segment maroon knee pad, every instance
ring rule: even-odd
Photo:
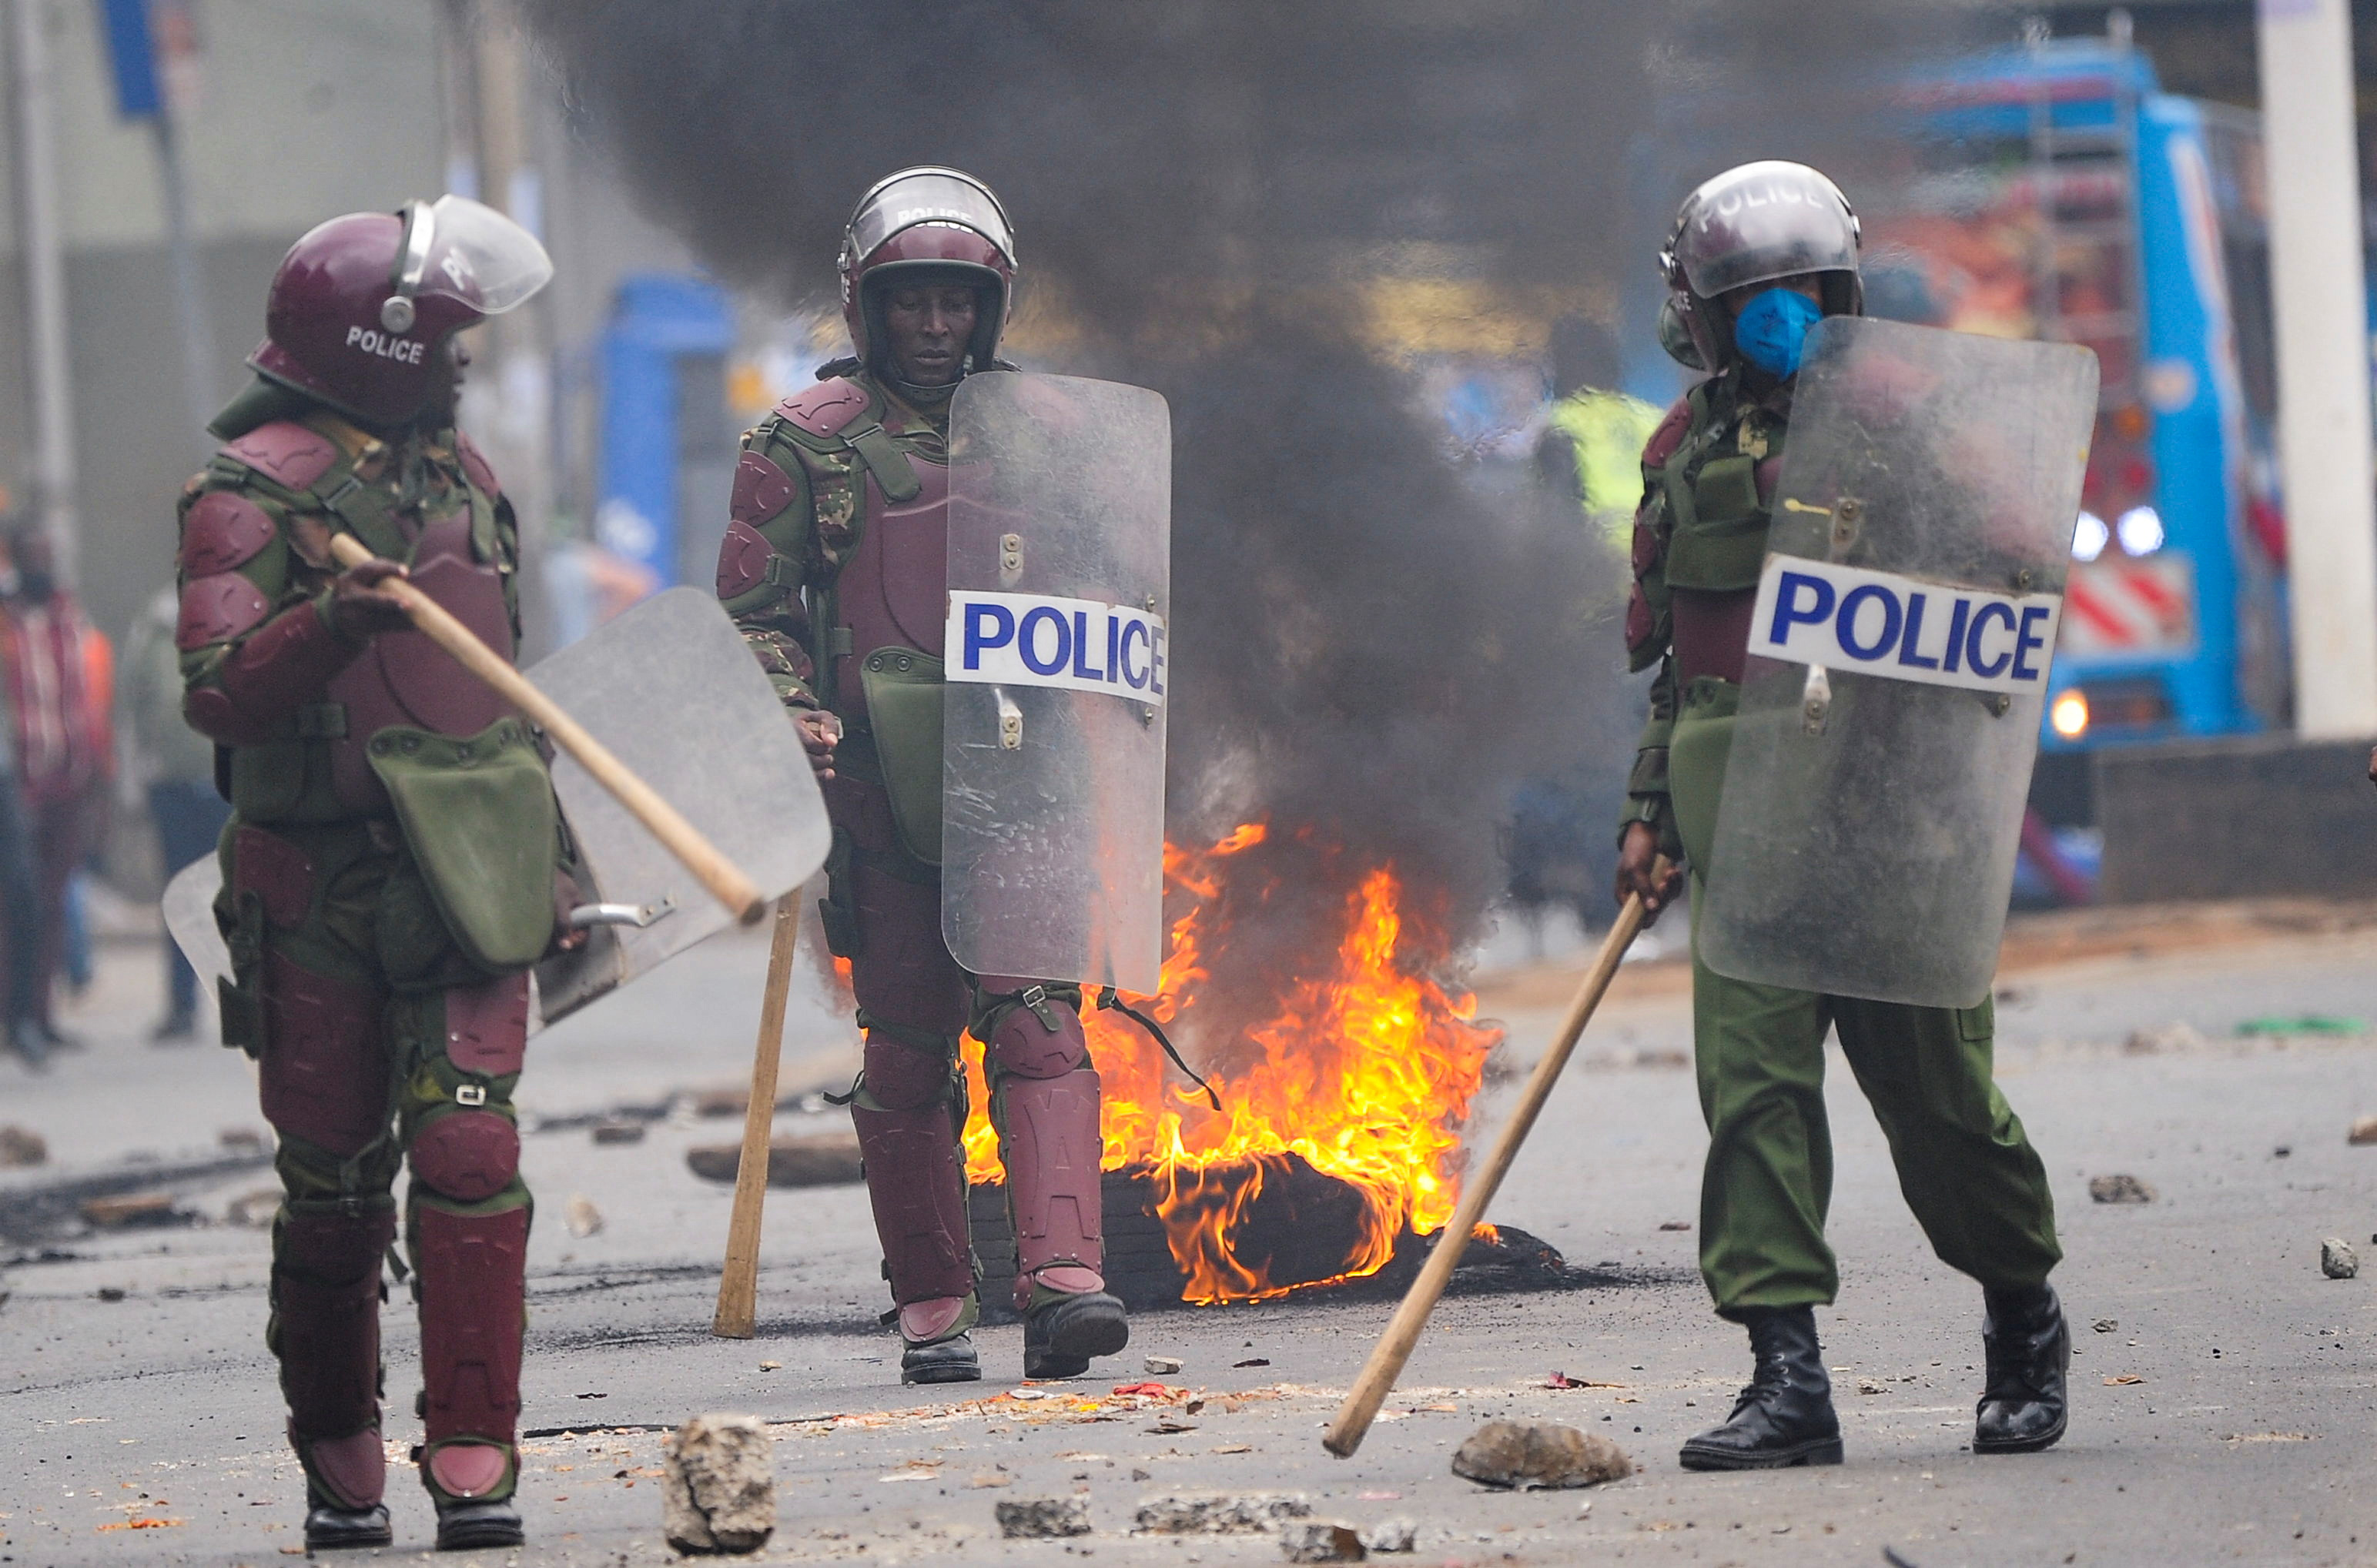
[[[303,1139],[341,1158],[352,1158],[380,1135],[387,1126],[388,1078],[383,995],[376,987],[317,975],[297,966],[274,950],[266,953],[264,971],[265,1044],[258,1065],[262,1111],[277,1132]]]
[[[379,1320],[383,1257],[396,1229],[393,1211],[327,1212],[307,1210],[283,1214],[276,1225],[270,1293],[272,1314],[269,1339],[280,1364],[292,1443],[316,1484],[352,1508],[377,1503],[385,1481],[379,1445]]]
[[[1057,1078],[1083,1066],[1089,1058],[1085,1036],[1078,1010],[1065,1001],[1046,997],[1034,1005],[1016,1004],[1005,1012],[993,1028],[986,1048],[989,1072],[1038,1079]],[[985,989],[1005,982],[984,981]]]
[[[411,1218],[419,1285],[425,1437],[431,1446],[454,1438],[476,1438],[510,1451],[520,1408],[519,1384],[524,1321],[524,1264],[531,1213],[525,1206],[491,1215],[465,1216],[417,1203]]]
[[[1046,1284],[1070,1292],[1103,1289],[1103,1212],[1099,1081],[1093,1069],[1082,1064],[1054,1077],[1033,1077],[1015,1073],[1002,1075],[992,1090],[1017,1251],[1016,1303],[1020,1311],[1028,1304],[1033,1284],[1045,1274]]]
[[[518,1170],[521,1141],[511,1119],[486,1110],[466,1110],[448,1113],[423,1125],[413,1135],[408,1154],[413,1177],[439,1195],[462,1203],[480,1203],[497,1194],[511,1183]]]

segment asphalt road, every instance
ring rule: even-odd
[[[1296,1491],[1321,1518],[1418,1526],[1416,1562],[1882,1563],[1885,1546],[1909,1564],[2377,1563],[2377,1505],[2367,1479],[2377,1404],[2377,1149],[2346,1146],[2350,1121],[2377,1108],[2377,1034],[2240,1039],[2239,1021],[2275,1016],[2371,1016],[2377,934],[2348,930],[2107,956],[2008,976],[2001,1075],[2053,1172],[2069,1260],[2057,1277],[2079,1332],[2071,1436],[2045,1456],[1978,1459],[1965,1450],[1979,1360],[1977,1289],[1933,1261],[1898,1200],[1880,1140],[1845,1071],[1834,1074],[1843,1300],[1821,1317],[1848,1443],[1843,1467],[1715,1478],[1679,1471],[1676,1444],[1724,1413],[1747,1368],[1738,1331],[1712,1318],[1692,1265],[1696,1177],[1703,1140],[1683,1059],[1689,1026],[1672,968],[1630,969],[1496,1209],[1602,1273],[1595,1289],[1449,1301],[1358,1457],[1329,1458],[1317,1438],[1390,1311],[1384,1301],[1303,1301],[1143,1315],[1129,1350],[1079,1384],[1018,1391],[1020,1330],[981,1333],[991,1378],[957,1403],[900,1389],[862,1192],[853,1187],[770,1194],[758,1338],[722,1343],[707,1334],[728,1198],[685,1170],[684,1148],[735,1136],[734,1121],[660,1120],[640,1145],[597,1147],[583,1128],[529,1135],[524,1159],[542,1205],[532,1247],[523,1500],[532,1543],[485,1563],[656,1563],[661,1431],[702,1409],[745,1410],[773,1420],[782,1522],[764,1561],[1278,1562],[1271,1538],[1132,1536],[1142,1501],[1182,1491]],[[175,1189],[209,1224],[1,1246],[0,1563],[251,1563],[296,1556],[302,1494],[262,1342],[266,1234],[222,1219],[269,1172],[235,1167]],[[48,1166],[0,1173],[0,1214],[24,1225],[36,1194],[72,1181],[240,1157],[218,1134],[261,1127],[244,1063],[214,1048],[149,1048],[153,954],[118,947],[75,1017],[90,1043],[39,1080],[0,1063],[0,1116],[50,1140]],[[733,1083],[746,1071],[762,946],[730,937],[534,1045],[520,1102],[531,1115],[561,1116]],[[1485,1418],[1567,1420],[1617,1439],[1640,1471],[1589,1491],[1487,1493],[1449,1472],[1449,1453]],[[1095,1533],[1069,1542],[1001,1540],[997,1501],[1086,1494]],[[845,1034],[813,996],[794,1011],[786,1082],[824,1082],[849,1070]],[[1511,1028],[1511,1064],[1528,1064],[1549,1031],[1558,976],[1488,990]],[[412,1442],[416,1340],[406,1313],[387,1314],[392,1443]],[[400,1547],[355,1562],[426,1552],[431,1510],[401,1466],[391,1482]],[[2158,1194],[2145,1206],[2091,1204],[2088,1177],[2133,1173]],[[2325,1279],[2318,1246],[2330,1234],[2364,1243],[2368,1277]],[[1152,1353],[1182,1360],[1165,1396],[1114,1396]],[[572,1198],[600,1213],[600,1230],[572,1234]],[[1552,1372],[1606,1387],[1549,1388]]]

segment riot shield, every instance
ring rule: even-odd
[[[674,588],[652,597],[525,673],[774,898],[802,884],[823,864],[831,834],[811,767],[773,690],[714,599],[691,588]],[[547,959],[536,970],[540,1016],[550,1025],[732,923],[732,917],[675,859],[574,761],[562,754],[553,763],[554,786],[578,851],[589,942],[580,951]],[[211,914],[221,874],[211,855],[174,877],[162,902],[168,930],[202,978],[229,973],[229,956]]]
[[[1147,389],[1085,379],[1001,372],[967,376],[952,398],[945,665],[942,929],[952,955],[976,974],[1113,985],[1144,993],[1157,990],[1162,954],[1162,875],[1169,572],[1170,428],[1165,399]]]
[[[1831,317],[1810,333],[1796,391],[1722,796],[1696,923],[1699,956],[1719,974],[1802,990],[1936,1006],[1971,1007],[1988,996],[2002,932],[2096,402],[2096,359],[2079,346],[2005,340],[1877,320]]]
[[[527,676],[683,814],[772,899],[801,885],[823,864],[831,838],[823,802],[794,727],[734,625],[711,595],[682,587],[654,596],[528,670]],[[552,1023],[734,922],[733,918],[686,868],[575,762],[563,754],[552,765],[555,791],[591,886],[580,888],[590,902],[610,907],[613,922],[595,925],[583,950],[548,959],[536,970],[543,1017]]]

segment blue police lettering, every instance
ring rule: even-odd
[[[1043,604],[1028,612],[1022,618],[1018,630],[1017,649],[1027,669],[1039,675],[1054,675],[1066,668],[1071,658],[1071,628],[1062,612]],[[1056,633],[1056,647],[1053,656],[1045,663],[1036,657],[1037,646],[1036,627],[1043,624],[1053,626]]]
[[[1835,624],[1835,635],[1841,647],[1852,657],[1865,661],[1881,658],[1898,642],[1903,615],[1897,600],[1885,587],[1869,583],[1853,589],[1840,600]],[[1884,611],[1881,636],[1870,646],[1858,644],[1855,634],[1857,616],[1868,602],[1879,602]]]
[[[1987,679],[1996,679],[2003,673],[2014,658],[2012,649],[2001,654],[1992,661],[1985,661],[1982,653],[1982,633],[1992,619],[1999,620],[2009,633],[2015,633],[2016,618],[2013,610],[2003,603],[1992,601],[1980,606],[1972,617],[1967,640],[1965,662],[1973,673]]]
[[[2034,629],[2036,622],[2045,621],[2049,614],[2048,608],[2041,606],[2029,606],[2022,611],[2013,658],[2013,673],[2016,678],[2028,681],[2037,681],[2044,671],[2027,665],[2026,659],[2029,652],[2045,647],[2045,641]]]
[[[1163,649],[1166,637],[1165,632],[1159,628],[1151,628],[1150,647],[1149,688],[1154,696],[1164,696],[1166,691],[1159,675],[1165,663]]]
[[[1093,646],[1087,624],[1088,614],[1087,611],[1074,611],[1073,615],[1073,654],[1071,673],[1076,677],[1095,681],[1103,678],[1095,667],[1085,662],[1086,656],[1091,652]]]
[[[1011,612],[1002,605],[973,602],[965,605],[965,626],[963,667],[968,670],[982,669],[980,656],[984,651],[1007,646],[1013,640],[1015,623]]]
[[[1954,600],[1943,658],[1943,669],[1948,674],[1960,671],[1963,660],[1965,642],[1971,609],[1971,600],[1960,597]]]
[[[1106,656],[1105,680],[1111,684],[1118,680],[1117,659],[1117,647],[1121,624],[1120,618],[1110,612],[1106,618]]]
[[[1832,614],[1836,592],[1829,582],[1820,577],[1786,570],[1782,575],[1769,640],[1775,645],[1786,645],[1792,624],[1820,624]],[[1798,606],[1798,591],[1803,587],[1812,589],[1815,597],[1812,605],[1803,610]]]
[[[1905,633],[1899,652],[1899,663],[1904,666],[1929,669],[1939,669],[1940,659],[1922,656],[1918,647],[1927,597],[1922,591],[1909,594],[1906,606]]]
[[[1132,638],[1136,636],[1143,649],[1152,649],[1150,625],[1145,622],[1134,619],[1123,625],[1119,641],[1119,666],[1124,683],[1135,691],[1146,687],[1153,675],[1153,664],[1143,663],[1135,672],[1132,667],[1130,654]]]

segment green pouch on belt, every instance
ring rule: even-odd
[[[369,761],[394,802],[400,825],[450,934],[472,962],[495,973],[522,969],[543,956],[553,936],[556,808],[547,770],[522,719],[504,719],[465,741],[400,726],[380,730],[368,742]]]
[[[868,719],[890,805],[903,849],[923,864],[938,866],[941,860],[943,769],[943,661],[939,659],[910,648],[882,647],[870,652],[861,663],[860,677]]]

